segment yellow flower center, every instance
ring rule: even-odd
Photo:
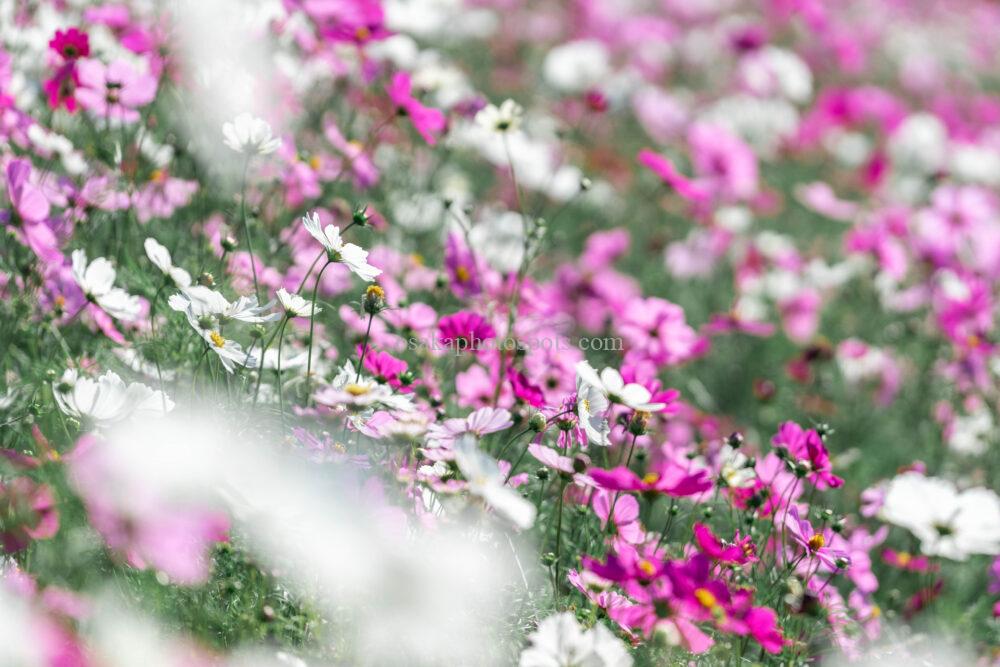
[[[591,408],[589,400],[585,399],[584,398],[581,402],[583,409],[586,414],[590,414],[591,412]]]
[[[371,390],[368,386],[352,383],[345,386],[345,391],[353,396],[361,396],[368,393]]]
[[[900,565],[904,567],[908,565],[912,559],[912,555],[907,552],[900,552],[897,554],[897,558]]]
[[[638,566],[639,570],[647,576],[652,576],[655,572],[655,566],[648,560],[643,559],[639,562]]]
[[[425,266],[425,260],[422,254],[418,253],[411,254],[411,259],[415,265],[420,266]]]
[[[166,179],[166,173],[161,169],[156,169],[151,173],[150,177],[150,181],[156,183],[163,183]]]
[[[463,265],[459,265],[455,271],[458,281],[463,283],[468,281],[471,277],[470,271]]]
[[[369,39],[371,35],[371,32],[369,28],[365,26],[359,26],[355,31],[355,36],[357,40],[363,42]]]
[[[225,340],[217,331],[212,331],[209,336],[213,344],[218,348],[223,348],[225,344]]]
[[[656,472],[650,472],[646,473],[642,479],[643,483],[649,485],[654,484],[659,481],[660,475]]]
[[[322,161],[320,156],[312,156],[309,160],[309,166],[315,171],[319,170],[322,165]]]
[[[698,602],[707,609],[714,609],[718,604],[718,600],[710,591],[704,588],[699,588],[694,591],[694,595]]]
[[[827,544],[823,535],[819,533],[815,533],[812,537],[810,537],[807,543],[810,550],[815,551],[821,549]]]

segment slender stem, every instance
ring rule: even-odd
[[[355,383],[359,382],[362,367],[367,352],[370,333],[374,316],[374,313],[369,313],[369,317],[365,336],[360,357],[359,364],[356,373]]]
[[[260,302],[261,298],[256,267],[255,257],[246,212],[246,194],[247,176],[250,159],[249,155],[245,158],[242,177],[241,192],[241,218],[250,258],[255,294]]]
[[[558,517],[556,529],[556,542],[554,568],[553,587],[553,597],[554,601],[558,601],[558,589],[560,577],[560,564],[562,533],[562,522],[565,490],[566,482],[564,480],[560,487],[558,506]]]
[[[317,276],[312,293],[312,298],[313,308],[310,317],[309,339],[308,344],[307,371],[306,375],[307,383],[311,382],[311,368],[313,344],[314,326],[316,311],[317,296],[318,290],[323,274],[326,269],[332,262],[328,259]]]
[[[283,343],[283,335],[287,324],[291,317],[286,314],[280,326],[277,341],[278,348],[277,359],[277,378],[281,419],[284,423],[285,413],[283,395],[283,391],[281,362]],[[261,361],[261,366],[263,366],[263,357]],[[261,375],[263,368],[261,368]]]

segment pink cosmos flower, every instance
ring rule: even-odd
[[[709,527],[701,523],[695,523],[693,529],[695,540],[700,551],[713,560],[729,564],[742,565],[757,561],[755,544],[749,536],[740,537],[737,532],[732,543],[725,543],[714,534]]]
[[[176,210],[189,204],[193,196],[199,189],[198,181],[177,178],[162,170],[155,170],[152,175],[149,182],[143,185],[133,196],[133,201],[138,221],[142,224],[154,219],[169,219]]]
[[[843,485],[843,479],[833,474],[829,455],[822,439],[814,429],[804,429],[794,422],[789,421],[782,424],[778,432],[772,439],[772,444],[776,447],[785,447],[794,461],[808,463],[809,471],[807,477],[818,489],[837,488]]]
[[[49,43],[49,47],[67,61],[88,57],[90,53],[89,37],[87,33],[81,31],[75,27],[71,27],[64,31],[58,29]]]
[[[405,393],[413,392],[411,387],[404,387],[399,376],[406,371],[408,367],[407,363],[383,351],[369,349],[364,358],[364,366],[377,381],[386,383],[391,387]],[[357,345],[357,353],[360,357],[364,350],[363,346]]]
[[[436,144],[437,139],[435,135],[444,131],[446,124],[446,117],[440,110],[425,106],[412,96],[412,83],[409,75],[403,72],[398,72],[393,77],[387,91],[399,114],[408,116],[414,127],[427,143],[432,146]]]
[[[703,205],[707,203],[709,198],[709,191],[704,184],[690,179],[681,174],[669,159],[648,149],[642,149],[638,155],[638,161],[653,172],[666,184],[675,190],[679,196],[696,205]]]
[[[439,342],[459,353],[469,350],[476,351],[482,349],[483,343],[496,337],[495,329],[480,315],[471,311],[460,311],[439,319],[438,326],[439,333],[438,338]]]
[[[801,518],[797,508],[792,506],[786,514],[784,520],[785,533],[802,548],[805,556],[810,559],[814,559],[830,570],[835,571],[841,570],[850,565],[850,560],[847,553],[841,550],[834,549],[827,545],[833,544],[833,531],[828,528],[816,531],[807,519]]]
[[[449,277],[449,282],[452,293],[459,299],[466,299],[481,293],[477,258],[458,233],[451,232],[448,236],[445,248],[445,268]]]
[[[754,197],[758,190],[758,169],[756,156],[744,141],[721,126],[697,123],[689,129],[688,138],[695,172],[699,175],[701,181],[710,187],[717,199],[724,201],[746,201]]]
[[[699,336],[691,327],[686,324],[683,308],[663,299],[652,297],[651,298],[630,300],[616,322],[616,329],[628,343],[629,347],[659,365],[675,365],[689,360],[706,350],[707,341]]]
[[[621,466],[608,470],[593,467],[587,472],[601,488],[619,491],[635,491],[645,493],[661,493],[674,497],[680,497],[696,495],[712,488],[712,482],[705,470],[699,470],[693,473],[671,461],[665,460],[654,466],[642,477],[628,468]]]
[[[0,542],[5,552],[11,553],[23,550],[34,540],[50,538],[56,534],[59,526],[59,515],[52,491],[47,485],[37,483],[26,477],[17,477],[5,483],[0,483],[0,522],[2,526],[0,533]]]
[[[892,549],[884,549],[881,555],[882,561],[894,568],[905,571],[922,573],[935,571],[939,569],[936,565],[932,564],[927,556],[922,556],[914,555],[906,551],[899,551]],[[995,577],[989,587],[989,592],[994,594],[1000,592],[1000,588]],[[996,559],[991,567],[991,572],[998,571],[997,564]]]
[[[603,489],[594,489],[592,502],[595,513],[601,521],[602,528],[607,526],[613,505],[613,515],[612,519],[618,537],[630,544],[640,544],[646,537],[646,532],[640,521],[640,507],[637,499],[630,495],[619,495],[615,502],[615,494]]]
[[[94,59],[80,59],[78,69],[80,87],[76,91],[76,97],[82,106],[98,116],[129,123],[137,121],[140,116],[137,109],[151,103],[156,96],[157,82],[156,77],[138,72],[127,61],[117,60],[106,65]]]
[[[13,229],[19,240],[34,252],[45,265],[61,265],[64,259],[58,247],[58,242],[54,233],[47,220],[51,211],[49,202],[39,187],[33,183],[33,175],[31,163],[23,158],[9,161],[6,168],[6,183],[7,193],[16,218],[11,220],[8,213],[0,213],[0,219]]]

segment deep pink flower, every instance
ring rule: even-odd
[[[480,315],[471,311],[460,311],[453,314],[440,318],[438,325],[439,334],[438,338],[441,343],[458,352],[481,350],[484,342],[495,338],[496,334],[495,329]]]
[[[705,470],[701,470],[691,473],[673,461],[664,460],[650,470],[642,477],[626,467],[621,466],[608,470],[593,467],[587,472],[597,484],[606,489],[620,491],[635,491],[645,493],[661,493],[675,497],[696,495],[712,488],[712,482]]]
[[[23,159],[16,159],[8,163],[6,170],[6,187],[9,200],[16,216],[12,221],[7,214],[0,212],[0,219],[12,227],[19,240],[28,247],[47,265],[58,265],[63,263],[64,258],[58,247],[58,241],[47,220],[51,211],[50,204],[42,190],[33,183],[32,163]]]
[[[384,351],[369,349],[364,358],[364,367],[380,382],[384,382],[393,388],[398,389],[405,393],[413,390],[408,387],[404,388],[399,376],[406,371],[408,367],[407,363]],[[356,349],[359,357],[365,349],[359,344]]]
[[[897,551],[893,549],[885,549],[882,553],[882,560],[887,564],[897,569],[912,572],[928,572],[935,571],[939,568],[930,562],[927,556],[917,556],[905,551]],[[1000,588],[995,577],[990,585],[989,592],[994,593],[1000,592]],[[991,572],[1000,572],[1000,568],[995,560]]]
[[[690,179],[681,174],[669,159],[648,149],[642,149],[638,155],[638,161],[656,174],[666,184],[672,188],[683,198],[696,205],[702,205],[708,202],[709,193],[704,184]]]
[[[833,474],[829,455],[822,439],[814,429],[804,429],[794,422],[788,421],[781,425],[778,432],[772,439],[772,444],[776,447],[785,447],[794,461],[808,463],[809,471],[807,477],[818,489],[837,488],[843,485],[843,479]]]
[[[75,113],[78,107],[78,102],[75,95],[80,82],[76,64],[76,61],[71,61],[56,68],[52,77],[43,82],[43,89],[47,95],[50,108],[54,111],[64,106],[68,112]]]
[[[511,365],[508,365],[506,375],[514,394],[517,398],[534,407],[542,407],[545,403],[545,397],[543,391],[537,386],[528,380],[526,376]]]
[[[713,533],[709,527],[701,523],[695,523],[693,529],[695,540],[698,547],[704,554],[713,560],[732,564],[741,565],[756,561],[756,547],[752,539],[748,535],[741,538],[737,532],[732,544],[724,543]]]
[[[71,61],[90,56],[90,51],[89,36],[75,27],[71,27],[64,31],[58,29],[49,43],[49,47],[67,61]]]
[[[408,116],[414,127],[427,143],[432,146],[436,144],[436,134],[440,134],[446,127],[446,117],[440,110],[425,106],[412,95],[412,83],[409,75],[403,72],[398,72],[393,77],[387,91],[399,114]]]

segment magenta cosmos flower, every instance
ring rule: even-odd
[[[409,75],[402,72],[395,74],[387,90],[388,94],[398,113],[409,117],[414,127],[429,145],[433,146],[436,142],[436,134],[440,134],[446,127],[446,118],[441,111],[424,105],[412,95],[412,83]]]
[[[663,461],[658,466],[654,466],[642,477],[622,465],[610,470],[592,468],[587,472],[599,486],[606,489],[620,491],[636,491],[644,493],[661,493],[676,497],[690,496],[709,490],[713,484],[704,469],[691,473],[671,461]]]
[[[17,552],[27,547],[33,540],[50,538],[57,532],[59,525],[59,516],[51,489],[46,484],[39,484],[25,477],[19,477],[0,485],[0,521],[4,527],[0,534],[0,543],[6,553]]]
[[[480,349],[485,341],[495,338],[496,334],[495,329],[480,315],[471,311],[461,311],[441,318],[438,323],[439,335],[439,341],[450,348],[454,348],[457,352]]]
[[[809,471],[807,477],[811,483],[821,490],[840,487],[844,480],[832,473],[832,467],[827,449],[818,433],[812,429],[806,430],[794,422],[788,421],[781,425],[778,432],[772,439],[772,444],[776,447],[785,447],[794,461],[808,463]]]
[[[79,61],[78,71],[80,87],[76,91],[76,97],[82,106],[96,115],[125,122],[136,122],[140,117],[137,109],[152,102],[156,95],[157,81],[155,77],[138,72],[127,61],[117,60],[107,65],[93,59],[84,59]]]

